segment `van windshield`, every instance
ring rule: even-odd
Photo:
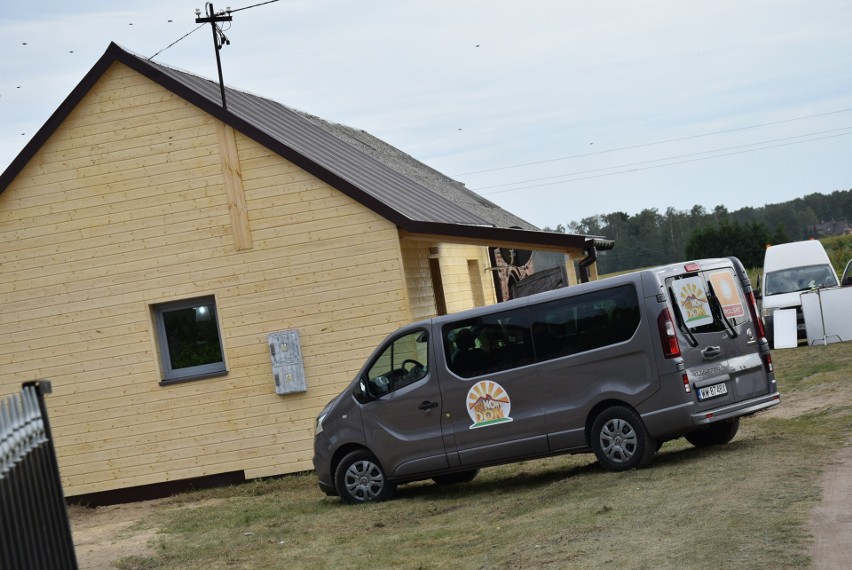
[[[828,265],[814,265],[810,266],[796,267],[777,271],[766,274],[764,296],[768,296],[803,291],[825,287],[833,287],[838,285],[836,278]]]

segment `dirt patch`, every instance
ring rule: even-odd
[[[814,543],[811,551],[815,569],[820,570],[831,570],[849,567],[852,556],[852,511],[849,507],[852,496],[852,440],[837,455],[835,463],[829,467],[822,477],[823,496],[821,502],[814,510],[811,521],[811,530],[814,537]]]
[[[789,395],[781,388],[782,403],[762,413],[762,417],[773,416],[788,419],[808,413],[822,410],[852,401],[852,382],[844,383],[835,383],[809,387],[804,393],[795,392]],[[805,378],[802,383],[807,383],[810,378]]]
[[[114,568],[112,562],[127,556],[150,556],[154,553],[149,544],[156,533],[156,528],[140,528],[129,531],[130,527],[144,519],[161,506],[165,500],[152,500],[141,502],[93,508],[70,506],[68,511],[78,563],[81,570],[93,570]]]

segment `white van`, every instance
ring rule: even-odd
[[[736,435],[740,418],[780,403],[769,351],[750,281],[737,258],[699,260],[630,273],[406,325],[384,339],[347,387],[324,408],[317,419],[313,460],[321,489],[350,503],[389,499],[398,483],[432,478],[440,484],[470,481],[482,467],[564,453],[593,452],[605,469],[621,471],[647,465],[662,442],[683,436],[695,446],[724,445]]]
[[[837,275],[822,244],[817,239],[783,244],[768,247],[765,254],[760,290],[762,295],[762,314],[770,346],[774,346],[774,312],[780,309],[796,309],[797,339],[807,339],[805,324],[801,304],[801,293],[826,287],[834,287],[838,285]]]

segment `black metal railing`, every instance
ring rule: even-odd
[[[14,394],[0,401],[0,570],[50,569],[74,569],[78,567],[54,448],[50,430],[44,398],[52,389],[49,381],[25,383],[20,394]]]

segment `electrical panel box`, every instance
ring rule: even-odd
[[[307,391],[305,375],[298,330],[292,329],[268,333],[268,343],[272,365],[275,393],[279,395]]]

